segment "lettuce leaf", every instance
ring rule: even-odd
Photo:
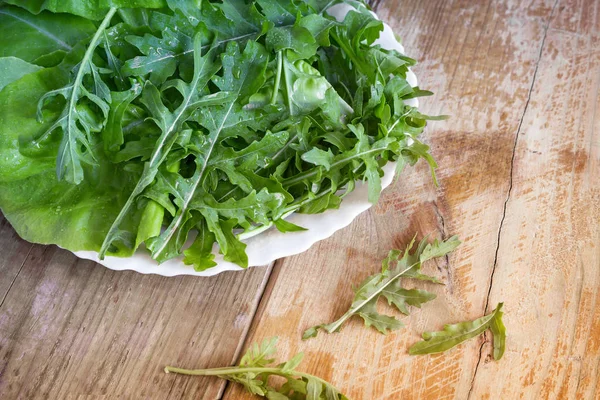
[[[71,250],[93,250],[98,251],[111,223],[125,202],[127,193],[132,189],[139,174],[122,170],[105,158],[99,157],[96,167],[86,169],[86,179],[79,186],[57,180],[55,169],[56,156],[53,151],[58,148],[59,137],[50,137],[48,142],[38,148],[19,148],[19,140],[22,135],[35,135],[40,126],[34,117],[36,111],[36,101],[45,93],[63,83],[68,77],[62,68],[56,67],[29,74],[7,86],[0,93],[0,204],[4,215],[22,238],[32,242],[46,244],[58,244]],[[121,256],[131,255],[133,245],[116,248],[115,254]],[[137,221],[138,214],[135,210],[127,218],[124,225],[133,228]]]

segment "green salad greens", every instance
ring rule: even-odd
[[[168,366],[163,370],[167,373],[174,373],[193,376],[214,376],[243,385],[247,392],[272,400],[348,400],[347,396],[330,383],[316,376],[296,370],[304,357],[303,353],[298,353],[286,362],[272,365],[276,359],[270,358],[276,353],[277,336],[263,340],[261,344],[255,343],[251,344],[246,352],[241,358],[239,366],[213,368],[207,369],[186,369]],[[277,388],[271,385],[278,379],[283,383]]]
[[[202,271],[215,265],[213,250],[216,243],[225,259],[244,267],[249,263],[240,236],[274,226],[283,232],[303,229],[282,219],[293,212],[314,213],[337,207],[358,181],[368,181],[370,202],[376,202],[380,194],[382,166],[396,161],[398,170],[423,158],[435,167],[427,146],[418,140],[428,118],[406,100],[431,93],[409,85],[406,71],[416,62],[400,53],[374,44],[384,27],[362,3],[345,0],[322,1],[244,0],[213,1],[181,0],[86,0],[82,1],[0,0],[0,208],[23,239],[39,243],[54,243],[70,250],[93,250],[105,255],[130,256],[142,244],[159,263],[183,254],[184,262]],[[355,7],[339,22],[327,10],[341,2]]]

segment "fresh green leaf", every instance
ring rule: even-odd
[[[16,57],[31,63],[36,63],[36,60],[49,54],[54,54],[58,59],[55,65],[82,40],[92,36],[96,30],[94,23],[79,17],[63,14],[54,14],[47,12],[43,12],[37,15],[33,15],[17,7],[1,6],[0,11],[0,57]]]
[[[306,231],[307,229],[292,223],[283,219],[279,219],[274,221],[274,223],[276,227],[279,231],[284,233],[289,232],[293,232]]]
[[[400,53],[373,45],[383,26],[361,2],[347,2],[357,9],[338,22],[325,10],[346,0],[314,0],[293,2],[280,0],[232,1],[95,0],[83,2],[44,0],[9,1],[0,6],[0,59],[11,57],[46,69],[10,67],[21,75],[3,74],[4,82],[12,82],[0,92],[0,98],[15,100],[9,91],[25,89],[21,96],[31,102],[39,101],[41,122],[34,121],[35,111],[26,116],[12,107],[1,111],[7,139],[2,144],[0,182],[17,182],[25,191],[37,191],[33,174],[43,171],[43,192],[49,200],[71,209],[89,210],[87,199],[98,199],[94,206],[105,219],[92,223],[94,233],[77,228],[78,235],[53,234],[64,230],[63,220],[50,216],[45,197],[34,195],[20,208],[12,198],[21,198],[20,189],[11,186],[0,204],[8,219],[22,225],[41,217],[48,225],[37,234],[28,226],[15,227],[33,241],[53,242],[71,250],[100,250],[100,255],[129,255],[142,244],[158,262],[184,255],[184,261],[200,270],[214,266],[214,252],[244,267],[248,263],[243,239],[271,228],[294,232],[302,229],[282,219],[293,213],[318,213],[337,208],[360,180],[368,182],[370,202],[380,198],[382,167],[397,161],[397,171],[424,158],[435,169],[429,149],[419,138],[430,118],[406,103],[408,99],[430,93],[410,86],[406,74],[415,61]],[[435,280],[413,268],[404,277]],[[80,222],[72,214],[64,224],[84,224],[88,215],[82,212]],[[60,181],[44,175],[52,164]],[[255,390],[261,389],[256,376],[246,378]],[[406,307],[408,300],[395,299],[396,307]],[[56,198],[54,190],[67,193],[64,201]],[[365,319],[379,321],[378,317],[364,312]],[[42,85],[30,75],[47,79]]]
[[[388,256],[382,262],[382,272],[368,277],[355,290],[355,296],[350,308],[341,318],[334,322],[320,325],[310,328],[304,332],[303,339],[315,337],[320,329],[330,333],[337,332],[348,319],[355,315],[360,316],[365,322],[366,326],[371,326],[384,334],[391,330],[398,329],[404,325],[393,317],[380,314],[376,308],[378,300],[381,296],[385,297],[390,304],[394,304],[403,314],[408,314],[407,304],[419,307],[423,303],[436,297],[425,291],[403,289],[400,285],[400,278],[415,278],[419,279],[423,276],[420,272],[421,264],[427,260],[444,256],[455,249],[461,243],[455,235],[444,242],[436,240],[429,244],[426,238],[422,240],[415,251],[410,252],[414,244],[414,238],[404,251],[398,250],[391,250]]]
[[[364,321],[366,326],[374,328],[383,334],[387,334],[388,331],[400,329],[404,326],[402,322],[390,316],[380,314],[376,308],[376,304],[377,298],[363,305],[358,313],[358,314]]]
[[[266,394],[266,398],[269,400],[289,400],[289,397],[282,394],[278,392],[272,391],[268,391]]]
[[[134,100],[139,96],[142,90],[142,86],[137,82],[133,81],[130,89],[123,92],[111,92],[110,98],[111,100],[110,107],[105,128],[102,132],[102,137],[104,144],[104,148],[107,153],[118,151],[124,142],[123,124],[123,120],[130,104]]]
[[[234,43],[228,46],[228,50],[223,56],[223,76],[213,78],[214,82],[223,92],[231,94],[231,99],[220,107],[202,108],[203,121],[200,121],[210,133],[204,145],[195,156],[199,164],[185,191],[181,196],[180,208],[168,227],[150,247],[154,258],[161,259],[170,256],[164,253],[169,243],[188,217],[190,207],[198,189],[202,193],[202,183],[206,178],[207,166],[213,156],[216,145],[222,140],[223,128],[228,120],[236,117],[234,111],[234,104],[236,100],[241,101],[248,98],[262,85],[261,79],[267,60],[264,48],[250,41],[245,49],[243,55],[240,60],[238,45]],[[247,258],[242,249],[246,247],[229,233],[229,229],[224,229],[225,240],[232,246],[222,247],[225,242],[221,242],[221,249],[225,255],[225,259],[229,259],[247,267]],[[240,250],[243,254],[239,254]]]
[[[320,399],[323,388],[322,384],[318,380],[309,378],[307,384],[307,389],[306,387],[307,392],[306,399],[309,400],[318,400]]]
[[[8,85],[26,75],[40,70],[41,67],[27,62],[15,57],[0,57],[0,91]]]
[[[22,140],[23,145],[19,146],[21,135],[35,135],[39,128],[39,123],[30,116],[35,115],[37,99],[46,92],[63,83],[68,77],[61,68],[55,67],[28,74],[10,85],[10,90],[0,91],[0,120],[6,121],[0,125],[0,205],[4,215],[20,236],[29,241],[43,244],[58,243],[74,251],[83,250],[98,251],[100,244],[110,225],[124,202],[122,193],[132,189],[137,175],[126,170],[119,171],[100,151],[92,179],[85,180],[79,185],[72,185],[65,181],[57,181],[55,169],[56,153],[61,139],[52,137],[40,147],[30,147],[31,140]],[[125,218],[122,226],[129,230],[138,223],[139,214],[133,212]],[[114,255],[131,256],[131,251],[123,247],[114,250]],[[127,240],[132,244],[136,236],[128,236]]]
[[[208,230],[206,224],[201,222],[197,226],[198,232],[193,244],[189,248],[184,251],[184,263],[187,265],[193,265],[196,271],[203,271],[216,266],[216,262],[214,261],[215,255],[212,253],[214,244],[216,239],[214,234]]]
[[[499,303],[494,313],[494,317],[490,324],[490,329],[493,335],[493,356],[495,360],[500,360],[504,354],[505,350],[506,334],[506,329],[502,319],[503,313],[501,310],[504,303]]]
[[[423,341],[414,344],[409,350],[410,355],[418,355],[440,353],[448,350],[468,340],[478,336],[490,328],[494,334],[494,358],[497,360],[501,358],[504,352],[505,342],[505,329],[502,320],[502,309],[503,303],[499,303],[496,309],[490,314],[473,321],[462,322],[457,324],[445,325],[443,331],[435,332],[427,332],[423,333]]]
[[[430,301],[436,298],[436,295],[427,291],[418,289],[405,289],[401,287],[399,281],[396,281],[382,292],[382,295],[387,299],[389,304],[394,306],[401,312],[406,315],[410,314],[407,305],[414,306],[420,308],[423,303]]]
[[[313,375],[296,371],[296,368],[302,360],[302,353],[298,354],[285,363],[274,366],[269,366],[274,360],[269,358],[275,353],[276,338],[267,339],[260,345],[253,343],[241,360],[239,366],[208,369],[202,369],[190,370],[167,366],[164,372],[198,376],[216,376],[243,385],[249,393],[265,397],[271,400],[293,399],[298,400],[349,400],[339,390],[329,383]],[[283,378],[287,381],[278,389],[271,386],[268,379],[275,376]]]
[[[101,20],[106,14],[110,7],[121,8],[135,8],[139,7],[146,8],[161,8],[165,6],[164,0],[64,0],[3,0],[9,4],[13,4],[26,9],[33,14],[38,14],[44,10],[50,11],[54,13],[67,13],[83,17],[94,20]]]
[[[260,345],[257,343],[253,343],[241,359],[240,366],[245,367],[263,367],[273,362],[275,360],[271,358],[268,358],[274,355],[276,351],[277,337],[264,339]]]
[[[303,353],[298,353],[284,364],[281,370],[285,373],[289,373],[293,372],[298,365],[302,362],[303,357]]]
[[[87,48],[83,58],[76,68],[73,80],[67,86],[48,92],[39,99],[37,115],[40,122],[44,118],[42,109],[48,101],[56,97],[63,97],[66,103],[61,114],[51,126],[35,139],[36,144],[44,141],[58,129],[62,129],[63,135],[57,158],[56,174],[59,180],[66,179],[69,183],[78,184],[84,180],[82,163],[91,164],[96,164],[96,157],[92,149],[92,141],[91,134],[101,130],[110,111],[110,90],[100,77],[101,70],[92,62],[94,50],[98,46],[100,39],[116,11],[115,7],[111,8],[103,20]],[[99,108],[102,114],[102,121],[86,118],[80,102],[85,99]],[[91,76],[92,87],[88,88],[83,85],[85,76]]]
[[[152,183],[158,172],[158,167],[163,163],[176,140],[178,132],[184,122],[188,120],[198,108],[217,104],[223,100],[224,96],[214,95],[202,95],[204,89],[210,80],[218,70],[219,66],[213,60],[214,55],[210,53],[202,57],[199,49],[195,54],[194,73],[193,81],[188,84],[180,80],[176,88],[181,91],[183,98],[181,105],[172,113],[162,104],[160,93],[154,85],[147,83],[142,94],[144,105],[149,109],[153,119],[162,131],[161,136],[157,141],[150,160],[144,166],[144,172],[123,208],[115,220],[102,245],[100,257],[104,256],[112,244],[120,235],[120,226],[139,195]],[[201,45],[201,37],[197,34],[195,44],[198,49]]]

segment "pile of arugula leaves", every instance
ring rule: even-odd
[[[273,225],[284,232],[302,229],[282,219],[293,212],[316,213],[338,207],[344,195],[353,190],[356,181],[367,180],[371,203],[380,196],[382,168],[387,162],[396,161],[398,170],[423,158],[435,167],[427,146],[418,140],[428,118],[405,101],[431,93],[409,85],[405,75],[415,61],[397,52],[373,45],[384,27],[362,3],[348,0],[283,1],[109,0],[72,2],[0,0],[0,209],[22,237],[32,242],[57,244],[70,250],[95,250],[104,255],[129,256],[143,244],[158,263],[184,254],[184,262],[202,271],[215,265],[212,249],[216,242],[225,259],[245,267],[249,263],[239,233],[247,234]],[[338,3],[348,3],[354,7],[340,23],[326,11]]]

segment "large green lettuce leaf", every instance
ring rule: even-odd
[[[73,49],[78,42],[92,35],[97,30],[91,21],[71,15],[53,14],[45,11],[38,15],[33,15],[22,9],[15,7],[2,6],[0,10],[0,57],[16,57],[29,62],[35,62],[41,57],[47,58],[51,54],[62,56]]]
[[[56,13],[67,13],[80,16],[94,20],[99,20],[103,18],[109,8],[113,7],[122,8],[159,8],[167,6],[165,0],[4,0],[6,3],[15,5],[24,8],[31,13],[36,14],[46,10]]]
[[[55,169],[57,147],[60,140],[60,135],[50,136],[49,141],[39,148],[31,146],[19,149],[21,136],[34,135],[41,128],[35,117],[37,100],[45,93],[65,83],[69,76],[61,69],[56,67],[29,74],[5,87],[0,93],[0,209],[21,237],[29,241],[44,244],[54,243],[71,250],[98,250],[109,227],[123,205],[137,178],[136,174],[121,169],[100,156],[97,167],[86,171],[86,180],[78,185],[57,181]],[[138,213],[134,211],[123,223],[127,226],[134,226]],[[130,252],[122,247],[116,252],[125,257]]]
[[[0,57],[0,91],[6,86],[11,83],[30,73],[36,72],[41,69],[41,67],[26,62],[16,57]]]

